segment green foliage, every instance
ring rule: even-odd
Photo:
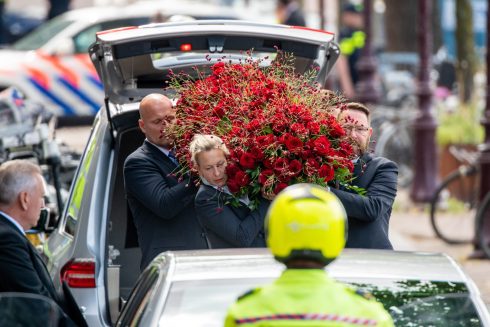
[[[472,144],[474,145],[482,143],[484,139],[484,131],[483,127],[480,123],[480,114],[475,105],[470,105],[466,106],[462,105],[454,112],[442,113],[439,118],[439,123],[436,134],[437,143],[442,146],[453,144]]]

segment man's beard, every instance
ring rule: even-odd
[[[355,141],[355,151],[356,153],[359,157],[363,155],[369,151],[370,138],[368,138],[365,143],[366,144],[361,144]]]

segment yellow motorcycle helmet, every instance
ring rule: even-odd
[[[267,244],[277,261],[286,262],[292,259],[312,259],[327,264],[336,258],[344,248],[347,236],[347,218],[345,210],[339,199],[332,193],[326,189],[312,184],[297,184],[288,187],[278,194],[271,204],[266,215],[265,224],[265,229],[267,236]]]

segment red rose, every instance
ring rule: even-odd
[[[243,187],[247,186],[250,182],[250,178],[249,178],[248,174],[247,174],[241,170],[238,170],[233,177],[233,179],[235,182],[240,188]]]
[[[239,191],[240,190],[240,186],[234,181],[236,180],[230,179],[227,181],[227,185],[231,193],[235,193]]]
[[[293,123],[290,128],[292,132],[293,133],[297,135],[303,136],[304,137],[308,135],[308,131],[303,124],[299,123]]]
[[[255,119],[251,121],[245,126],[247,130],[251,131],[255,131],[258,130],[261,125],[261,122],[259,120]]]
[[[274,143],[274,135],[272,134],[269,134],[265,135],[257,136],[255,139],[257,146],[263,149],[268,147],[269,146],[273,143]]]
[[[263,152],[259,148],[254,146],[250,150],[250,154],[254,157],[255,161],[262,161],[264,158],[265,157]]]
[[[352,161],[350,160],[345,160],[344,162],[344,166],[347,167],[348,170],[352,173],[354,170],[354,165]]]
[[[308,176],[312,176],[316,174],[320,166],[320,164],[313,158],[308,158],[306,163],[305,168],[306,171]]]
[[[239,170],[239,169],[235,163],[229,162],[228,163],[226,167],[226,172],[227,176],[234,176]]]
[[[240,160],[239,162],[242,168],[243,167],[245,169],[254,169],[255,167],[255,159],[254,157],[251,153],[245,152],[240,156]]]
[[[285,140],[285,144],[288,150],[293,153],[297,154],[301,152],[303,147],[303,142],[298,138],[294,136],[289,135]]]
[[[324,181],[328,182],[334,178],[334,172],[333,168],[329,165],[322,165],[318,171],[318,175],[322,178],[324,178]]]
[[[276,194],[277,194],[288,186],[288,184],[284,183],[280,182],[282,183],[278,183],[275,187],[273,192]]]
[[[339,147],[340,149],[338,150],[339,154],[345,157],[348,157],[352,155],[353,153],[352,145],[348,142],[344,141],[342,141],[339,143]]]
[[[216,75],[220,75],[224,70],[225,66],[224,62],[218,62],[212,66],[213,73]]]
[[[332,118],[329,123],[330,129],[329,135],[333,138],[339,138],[345,135],[345,132],[341,125],[332,117]]]
[[[276,173],[281,174],[286,170],[289,165],[289,163],[288,159],[284,158],[277,158],[275,162],[274,163],[274,168],[273,168]]]
[[[265,167],[269,169],[273,169],[274,167],[274,162],[272,158],[265,158],[263,162],[262,163],[264,166]]]
[[[300,161],[295,159],[296,160],[292,160],[289,164],[289,172],[294,176],[295,176],[299,175],[302,170],[303,167]]]
[[[237,147],[233,148],[235,149],[230,150],[230,158],[231,158],[235,159],[237,164],[238,164],[241,156],[244,153],[242,149]],[[225,142],[226,144],[226,140],[224,140]]]
[[[306,127],[310,132],[310,134],[319,134],[320,132],[320,127],[319,123],[312,121],[307,123]]]
[[[258,178],[259,184],[263,185],[267,185],[266,184],[269,179],[269,177],[273,175],[275,173],[270,169],[266,169],[261,171]]]
[[[305,149],[298,155],[302,158],[300,159],[306,160],[311,157],[313,156],[313,152],[312,151],[308,149]]]
[[[214,107],[213,110],[214,115],[220,118],[224,117],[225,115],[225,111],[222,104],[220,103]]]
[[[285,183],[289,183],[291,180],[293,176],[287,171],[283,171],[285,172],[277,176],[278,180],[281,182]]]
[[[322,156],[327,156],[331,152],[330,143],[330,142],[327,137],[323,136],[318,137],[313,143],[315,152]]]

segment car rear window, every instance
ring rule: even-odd
[[[348,281],[344,281],[371,294],[391,313],[396,326],[439,326],[443,327],[462,326],[481,326],[480,318],[464,284],[448,282],[379,280],[373,279],[362,283]],[[240,295],[253,288],[271,283],[272,279],[251,279],[243,279],[187,281],[173,282],[163,312],[160,317],[159,326],[222,326],[224,321],[227,309]]]

